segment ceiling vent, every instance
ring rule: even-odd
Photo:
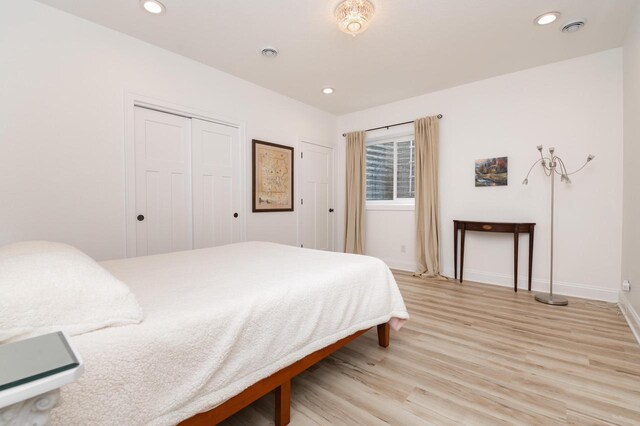
[[[581,20],[577,20],[579,21],[573,21],[568,23],[562,27],[562,32],[567,33],[573,33],[578,31],[584,27],[585,26],[585,22]]]
[[[272,47],[267,47],[261,50],[261,54],[266,57],[271,58],[276,57],[278,54],[279,53],[277,49]]]

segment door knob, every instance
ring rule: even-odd
[[[143,221],[145,217],[143,216],[145,215],[138,215],[137,218],[138,221]]]
[[[331,208],[329,210],[330,213],[334,212],[334,210],[335,209]]]
[[[238,216],[238,213],[234,213],[233,216],[234,218],[238,218],[239,214]]]

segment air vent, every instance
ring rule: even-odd
[[[277,56],[278,55],[278,51],[276,48],[270,47],[266,47],[261,50],[261,54],[266,57],[272,58]]]
[[[584,27],[586,22],[582,21],[574,21],[568,23],[562,27],[562,32],[569,33],[573,33],[578,31]]]

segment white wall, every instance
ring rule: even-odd
[[[300,138],[332,145],[335,139],[335,117],[329,114],[188,59],[41,4],[30,1],[4,1],[0,21],[0,181],[0,244],[25,239],[42,239],[62,241],[76,245],[98,259],[116,258],[125,256],[124,155],[124,93],[131,92],[244,123],[247,148],[247,238],[257,240],[268,240],[290,244],[297,244],[297,212],[251,214],[250,191],[250,142],[252,138],[296,146]]]
[[[534,290],[548,290],[549,248],[549,181],[540,170],[535,170],[527,187],[521,183],[530,165],[537,157],[536,145],[553,146],[571,170],[581,164],[590,152],[597,157],[582,173],[573,177],[573,185],[557,187],[555,279],[555,290],[559,293],[616,301],[621,275],[622,174],[622,50],[616,49],[591,55],[527,70],[465,85],[338,117],[338,133],[384,125],[442,113],[440,153],[441,235],[441,260],[444,274],[453,276],[453,219],[493,221],[537,222],[534,261]],[[367,211],[366,217],[366,253],[386,260],[391,267],[414,269],[414,211]],[[467,233],[465,277],[471,280],[512,286],[513,268],[512,261],[513,239],[508,235]],[[505,187],[474,188],[474,160],[495,156],[509,156],[509,185]],[[527,237],[521,237],[520,286],[526,286]],[[367,135],[371,137],[395,131],[382,130]],[[339,235],[343,237],[344,225],[341,221]],[[401,245],[406,245],[406,253],[401,252]]]
[[[637,335],[640,342],[640,196],[640,171],[638,163],[640,156],[640,5],[636,9],[635,17],[626,39],[623,56],[624,69],[623,73],[624,85],[624,209],[623,232],[623,254],[622,277],[629,280],[632,284],[631,291],[626,297],[635,311],[635,327]]]
[[[441,123],[442,262],[445,273],[452,274],[452,219],[537,221],[534,287],[543,290],[548,273],[548,186],[539,171],[525,188],[520,183],[530,162],[536,159],[536,144],[553,145],[574,166],[590,151],[598,157],[570,186],[558,188],[556,289],[565,293],[614,300],[621,276],[622,178],[622,49],[618,49],[502,76],[343,116],[336,121],[334,116],[157,47],[29,0],[7,2],[0,17],[0,50],[3,60],[0,70],[0,244],[25,239],[59,240],[74,244],[98,259],[123,257],[125,253],[124,164],[124,98],[128,91],[245,123],[247,149],[252,137],[295,146],[302,138],[331,146],[336,140],[337,248],[344,247],[344,147],[341,133],[441,113],[446,115]],[[367,211],[367,252],[387,260],[391,266],[407,269],[414,268],[413,211]],[[468,235],[466,275],[469,279],[510,285],[512,240],[505,235]],[[247,167],[247,238],[295,244],[297,240],[297,213],[250,214],[250,171]],[[510,158],[510,186],[503,188],[474,188],[473,183],[473,159],[506,155]],[[520,269],[524,286],[526,241],[523,237]],[[626,74],[637,76],[637,56],[626,68]],[[638,120],[628,119],[627,136],[634,125]],[[627,50],[637,52],[637,43],[629,42]],[[637,144],[626,144],[626,149],[637,149]]]

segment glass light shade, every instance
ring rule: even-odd
[[[362,27],[361,23],[359,22],[350,22],[347,27],[347,30],[351,33],[357,33]]]
[[[373,4],[368,0],[345,0],[336,7],[335,14],[339,28],[344,32],[354,36],[366,30],[373,16],[375,10]]]

